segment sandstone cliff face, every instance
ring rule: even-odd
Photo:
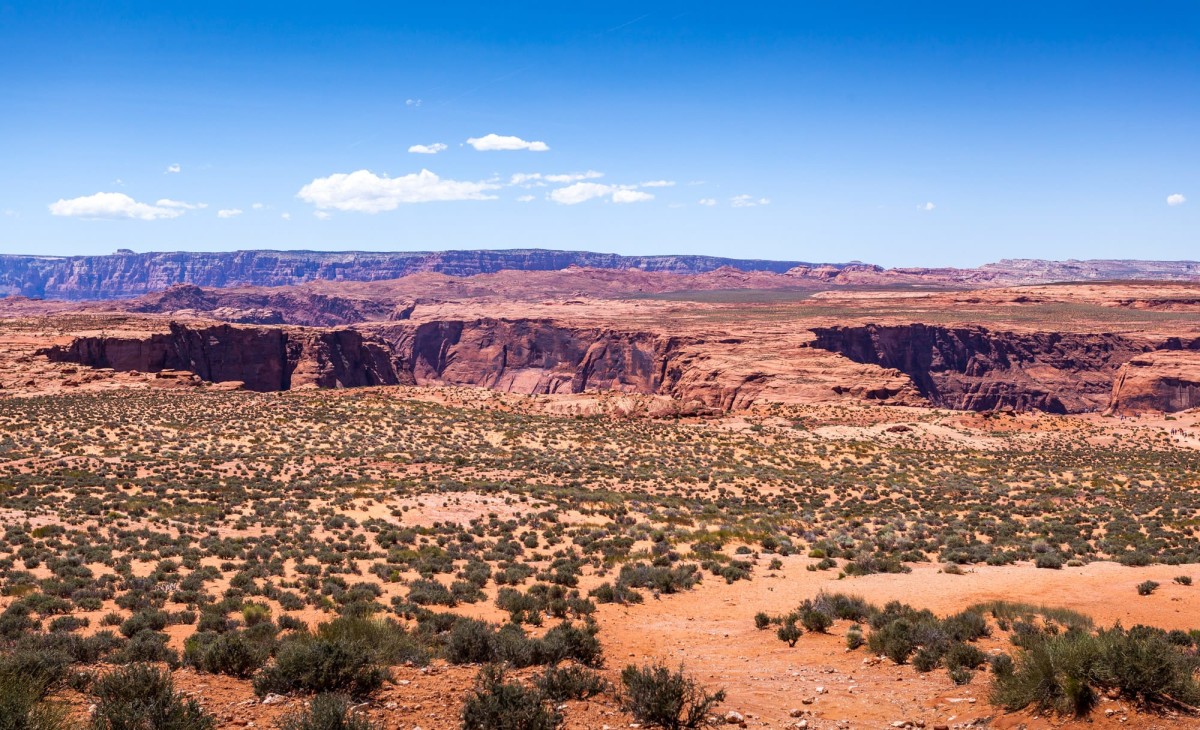
[[[262,251],[145,253],[121,252],[115,255],[70,257],[0,256],[0,294],[75,300],[126,298],[163,290],[180,283],[211,287],[258,286],[271,287],[291,285],[317,280],[374,281],[393,279],[424,271],[463,276],[507,270],[554,271],[574,266],[683,273],[699,273],[727,266],[746,271],[770,271],[782,273],[802,262],[782,262],[695,256],[627,256],[586,252],[535,250],[478,251],[360,253],[356,252]]]
[[[923,324],[904,325],[816,328],[813,346],[841,354],[852,360],[896,369],[908,375],[920,393],[936,405],[960,410],[1035,409],[1055,413],[1071,413],[1101,410],[1108,404],[1114,374],[1121,365],[1150,346],[1111,334],[1028,333],[996,332],[978,326],[950,328]]]
[[[468,385],[521,393],[579,393],[589,390],[613,390],[652,394],[670,385],[668,364],[678,349],[678,341],[644,333],[625,333],[610,330],[566,327],[547,320],[480,319],[471,321],[453,320],[374,328],[397,354],[417,383],[442,383]]]
[[[1126,415],[1149,412],[1175,412],[1200,407],[1200,351],[1177,351],[1158,351],[1135,357],[1121,367],[1114,379],[1109,407],[1109,413]]]
[[[69,346],[48,348],[40,352],[53,361],[78,363],[94,367],[108,367],[120,371],[155,372],[165,370],[187,370],[210,382],[242,381],[247,389],[268,392],[306,386],[330,388],[393,384],[412,381],[403,376],[386,345],[351,330],[318,331],[220,325],[194,328],[172,322],[169,333],[155,333],[140,337],[79,336]]]

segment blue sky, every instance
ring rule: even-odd
[[[1134,3],[1075,2],[471,3],[70,2],[0,0],[0,253],[76,254],[132,250],[275,248],[393,250],[538,247],[641,253],[688,253],[824,261],[864,260],[889,265],[973,265],[1006,257],[1200,259],[1200,6],[1195,1]]]

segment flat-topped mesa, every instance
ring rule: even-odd
[[[53,361],[74,363],[123,371],[159,372],[165,370],[189,371],[210,382],[240,381],[250,390],[270,392],[305,386],[330,388],[396,384],[410,382],[385,344],[353,330],[318,330],[291,328],[246,327],[226,324],[196,327],[171,322],[169,332],[138,335],[76,337],[69,345],[46,348],[38,352]]]
[[[994,331],[978,326],[948,327],[924,324],[887,326],[874,325],[813,328],[816,339],[811,346],[835,352],[855,361],[896,369],[908,375],[920,393],[935,405],[960,410],[986,411],[1004,408],[1041,410],[1052,413],[1074,413],[1104,410],[1109,402],[1115,373],[1126,362],[1152,347],[1118,335],[1044,332],[1023,333]]]

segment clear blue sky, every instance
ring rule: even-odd
[[[0,0],[0,252],[66,254],[138,250],[288,248],[381,250],[540,247],[643,253],[690,253],[826,261],[864,260],[890,265],[972,265],[1005,257],[1200,259],[1200,2],[778,2],[542,3],[183,2]]]

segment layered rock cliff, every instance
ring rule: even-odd
[[[1168,350],[1149,353],[1135,357],[1121,367],[1113,382],[1109,412],[1124,415],[1152,412],[1175,412],[1200,407],[1200,347],[1192,351]]]
[[[261,251],[140,253],[125,251],[105,256],[52,257],[0,255],[0,294],[75,300],[126,298],[163,290],[179,283],[210,287],[256,286],[287,286],[316,280],[373,281],[393,279],[419,272],[435,272],[463,276],[507,270],[544,271],[562,270],[572,266],[698,274],[725,266],[747,271],[785,272],[802,262],[768,261],[688,255],[674,256],[628,256],[587,252],[536,250],[490,250],[429,252],[331,252]]]
[[[812,329],[816,337],[813,346],[843,355],[856,362],[893,368],[909,375],[919,392],[935,405],[960,410],[986,411],[1000,408],[1033,409],[1056,413],[1071,413],[1103,410],[1109,403],[1115,371],[1136,355],[1151,349],[1150,345],[1112,334],[1036,333],[997,332],[979,326],[947,327],[924,324],[894,326],[871,325]]]
[[[397,384],[411,381],[385,344],[353,330],[309,330],[221,325],[194,327],[171,323],[169,332],[135,336],[89,336],[76,338],[68,345],[47,348],[39,352],[53,361],[68,362],[123,371],[156,372],[166,370],[188,370],[209,382],[241,381],[250,390],[269,392],[305,386],[328,388]]]

